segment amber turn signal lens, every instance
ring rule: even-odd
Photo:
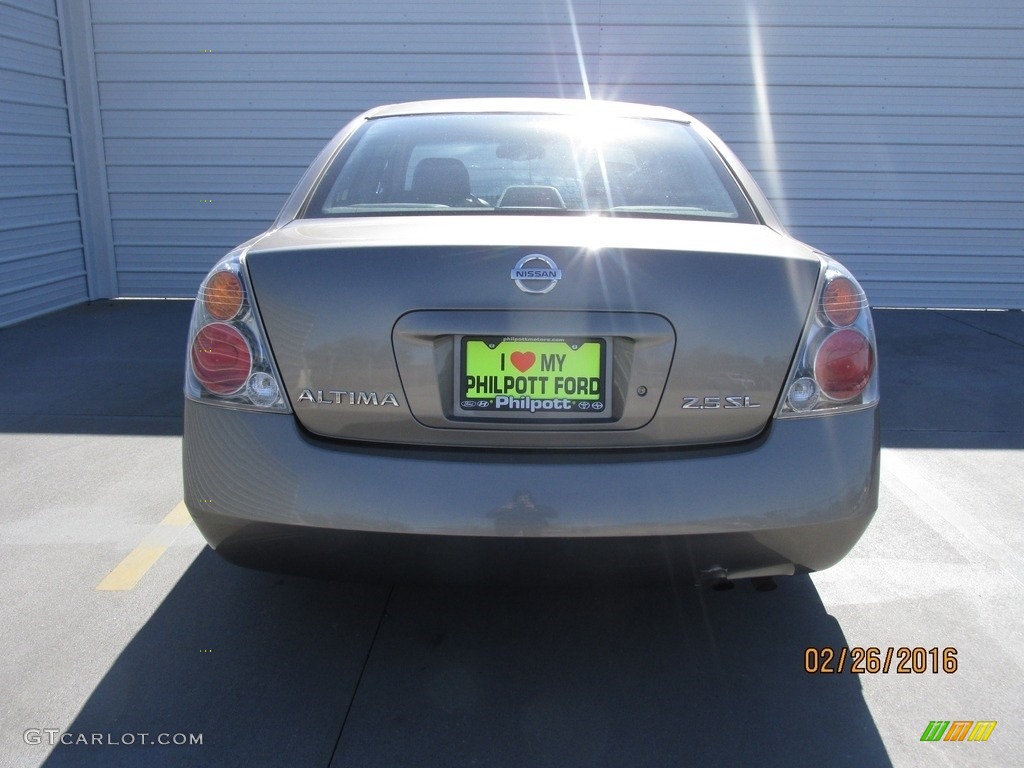
[[[837,277],[830,280],[826,286],[822,296],[822,308],[828,320],[836,326],[841,327],[849,326],[856,321],[862,308],[863,301],[861,293],[852,281],[844,277]]]
[[[241,310],[243,302],[243,289],[240,279],[235,273],[228,271],[220,271],[211,276],[207,282],[203,294],[203,300],[210,315],[217,320],[230,320],[237,316]]]

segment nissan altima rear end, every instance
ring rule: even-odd
[[[211,546],[229,560],[258,568],[324,573],[357,579],[538,582],[605,578],[734,579],[795,574],[830,567],[854,546],[876,509],[879,461],[877,360],[870,310],[860,285],[840,263],[789,236],[749,174],[724,144],[699,122],[672,109],[610,103],[536,100],[468,100],[406,104],[371,110],[345,127],[314,161],[270,230],[227,254],[204,280],[194,308],[187,359],[184,453],[185,502]]]

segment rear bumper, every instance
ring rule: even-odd
[[[617,453],[396,450],[332,443],[308,435],[291,416],[237,411],[185,401],[184,499],[197,525],[215,549],[230,560],[253,567],[384,580],[433,579],[543,581],[600,577],[694,577],[721,568],[732,578],[821,570],[840,560],[859,539],[877,507],[879,467],[878,409],[825,417],[775,421],[763,437],[743,445],[711,450],[680,449]]]

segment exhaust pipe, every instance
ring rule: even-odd
[[[795,574],[795,568],[793,564],[782,564],[768,567],[732,571],[717,565],[700,571],[695,585],[700,586],[710,585],[714,591],[725,591],[731,589],[736,581],[742,579],[750,579],[756,591],[763,592],[776,590],[777,586],[774,576],[791,576]]]

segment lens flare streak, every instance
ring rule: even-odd
[[[588,101],[592,100],[591,92],[587,73],[585,60],[583,52],[573,5],[572,0],[567,0],[567,7],[580,74],[585,99]]]
[[[786,226],[789,222],[785,193],[776,149],[763,49],[756,10],[750,5],[748,13],[750,52],[757,103],[758,119],[758,138],[760,150],[766,173],[770,196],[779,216]]]

